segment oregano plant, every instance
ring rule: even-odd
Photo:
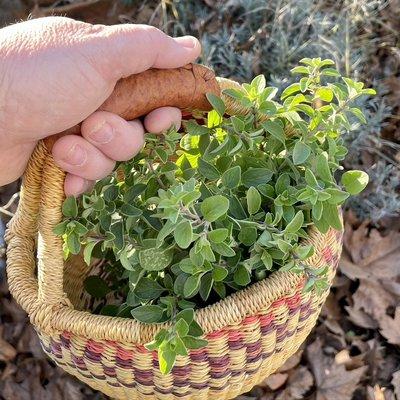
[[[348,197],[362,191],[368,182],[368,177],[363,171],[348,171],[342,174],[340,164],[347,152],[341,136],[353,127],[356,121],[365,122],[363,113],[352,104],[360,96],[374,94],[374,90],[364,88],[362,83],[341,77],[331,60],[303,59],[291,72],[300,76],[297,82],[284,89],[278,98],[279,88],[266,87],[264,76],[258,76],[250,83],[243,84],[241,90],[227,89],[224,93],[251,111],[246,115],[227,115],[223,99],[209,93],[208,99],[213,108],[204,118],[185,121],[183,133],[172,129],[162,135],[146,135],[146,147],[133,159],[118,165],[113,174],[97,182],[92,192],[78,199],[66,198],[63,207],[64,220],[55,229],[55,233],[63,237],[65,257],[82,252],[85,263],[90,264],[93,258],[100,261],[100,274],[89,276],[85,281],[85,288],[94,300],[94,313],[133,318],[144,323],[159,323],[171,321],[168,329],[162,329],[146,347],[150,350],[157,350],[161,372],[168,373],[173,366],[177,355],[187,355],[189,350],[206,345],[201,328],[194,319],[194,310],[206,306],[269,276],[274,271],[288,271],[305,274],[308,280],[304,290],[324,291],[328,286],[326,266],[315,271],[303,262],[315,252],[312,246],[303,244],[311,225],[324,234],[329,228],[342,229],[339,207]]]

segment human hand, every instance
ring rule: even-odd
[[[81,135],[66,135],[56,140],[52,151],[55,162],[66,172],[65,191],[67,195],[77,195],[91,187],[93,181],[110,174],[116,162],[131,159],[144,145],[144,131],[159,133],[174,124],[179,128],[181,121],[181,111],[172,107],[164,107],[153,111],[146,116],[143,125],[139,120],[127,121],[114,114],[103,111],[94,111],[107,99],[119,79],[152,68],[177,68],[195,60],[201,51],[199,42],[193,37],[172,38],[153,27],[142,25],[119,25],[113,26],[93,25],[61,17],[47,17],[16,24],[0,30],[0,186],[9,183],[22,175],[28,160],[38,140],[65,130],[82,121]]]

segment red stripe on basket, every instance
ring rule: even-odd
[[[272,309],[277,308],[278,308],[285,305],[286,301],[286,299],[284,298],[277,300],[272,303],[271,306]]]
[[[265,315],[261,315],[259,318],[261,327],[263,328],[269,326],[270,326],[274,319],[272,314],[270,313],[269,313]]]
[[[245,318],[242,322],[243,325],[250,325],[258,322],[259,318],[258,316],[249,316]]]
[[[327,263],[331,263],[333,258],[333,254],[332,249],[328,246],[322,250],[323,257]]]
[[[122,347],[118,346],[116,350],[116,354],[118,358],[122,360],[129,361],[133,359],[134,357],[134,352],[130,350],[124,349]]]
[[[206,338],[210,340],[221,338],[225,336],[226,335],[226,331],[224,330],[219,330],[212,332],[206,335]]]
[[[294,296],[286,298],[286,302],[290,310],[296,309],[300,306],[301,302],[301,297],[299,293],[296,293]]]
[[[138,345],[136,346],[135,346],[137,351],[140,353],[145,354],[149,352],[150,351],[146,349],[144,345]]]
[[[104,350],[104,344],[101,343],[90,339],[87,342],[86,346],[89,351],[96,353],[102,353]]]

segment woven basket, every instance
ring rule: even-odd
[[[321,294],[313,292],[303,293],[304,277],[293,273],[276,272],[267,278],[204,309],[196,310],[195,319],[203,327],[208,343],[207,347],[193,351],[187,356],[178,356],[176,364],[170,374],[160,374],[156,353],[145,349],[144,344],[150,341],[163,325],[145,325],[134,320],[90,314],[86,308],[87,303],[83,288],[83,280],[91,271],[79,255],[63,262],[62,240],[51,231],[62,219],[61,206],[64,199],[63,186],[64,174],[55,164],[48,148],[44,142],[40,142],[33,153],[23,179],[19,208],[9,226],[6,238],[8,242],[8,280],[11,293],[28,314],[37,331],[44,350],[60,367],[89,385],[115,399],[219,399],[230,399],[249,390],[279,368],[301,345],[315,324],[328,290]],[[306,262],[316,269],[326,264],[329,268],[329,282],[333,279],[340,255],[342,233],[331,229],[325,235],[311,228],[307,242],[315,245],[315,254]],[[241,109],[229,98],[225,98],[228,113],[238,113]],[[235,82],[219,79],[219,85],[223,88],[237,86]]]

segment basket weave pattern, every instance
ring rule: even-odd
[[[193,351],[187,356],[178,356],[176,364],[169,375],[160,374],[156,352],[147,351],[144,346],[164,325],[145,325],[134,320],[94,315],[85,310],[82,281],[90,271],[79,256],[64,264],[62,250],[62,239],[54,235],[53,228],[62,218],[61,205],[64,197],[63,190],[64,173],[55,165],[45,144],[41,141],[32,156],[24,177],[19,208],[9,227],[6,237],[8,244],[8,279],[11,293],[27,312],[38,333],[44,350],[60,367],[96,389],[116,399],[169,399],[230,399],[249,390],[279,368],[299,348],[313,327],[329,290],[317,295],[314,291],[303,293],[304,277],[290,273],[276,272],[266,279],[228,297],[218,303],[195,312],[196,320],[204,329],[208,344],[205,348]],[[324,235],[311,228],[307,242],[315,246],[315,253],[306,263],[316,268],[326,265],[329,267],[329,282],[333,279],[340,255],[342,233],[331,229]],[[227,98],[228,108],[234,108]]]

